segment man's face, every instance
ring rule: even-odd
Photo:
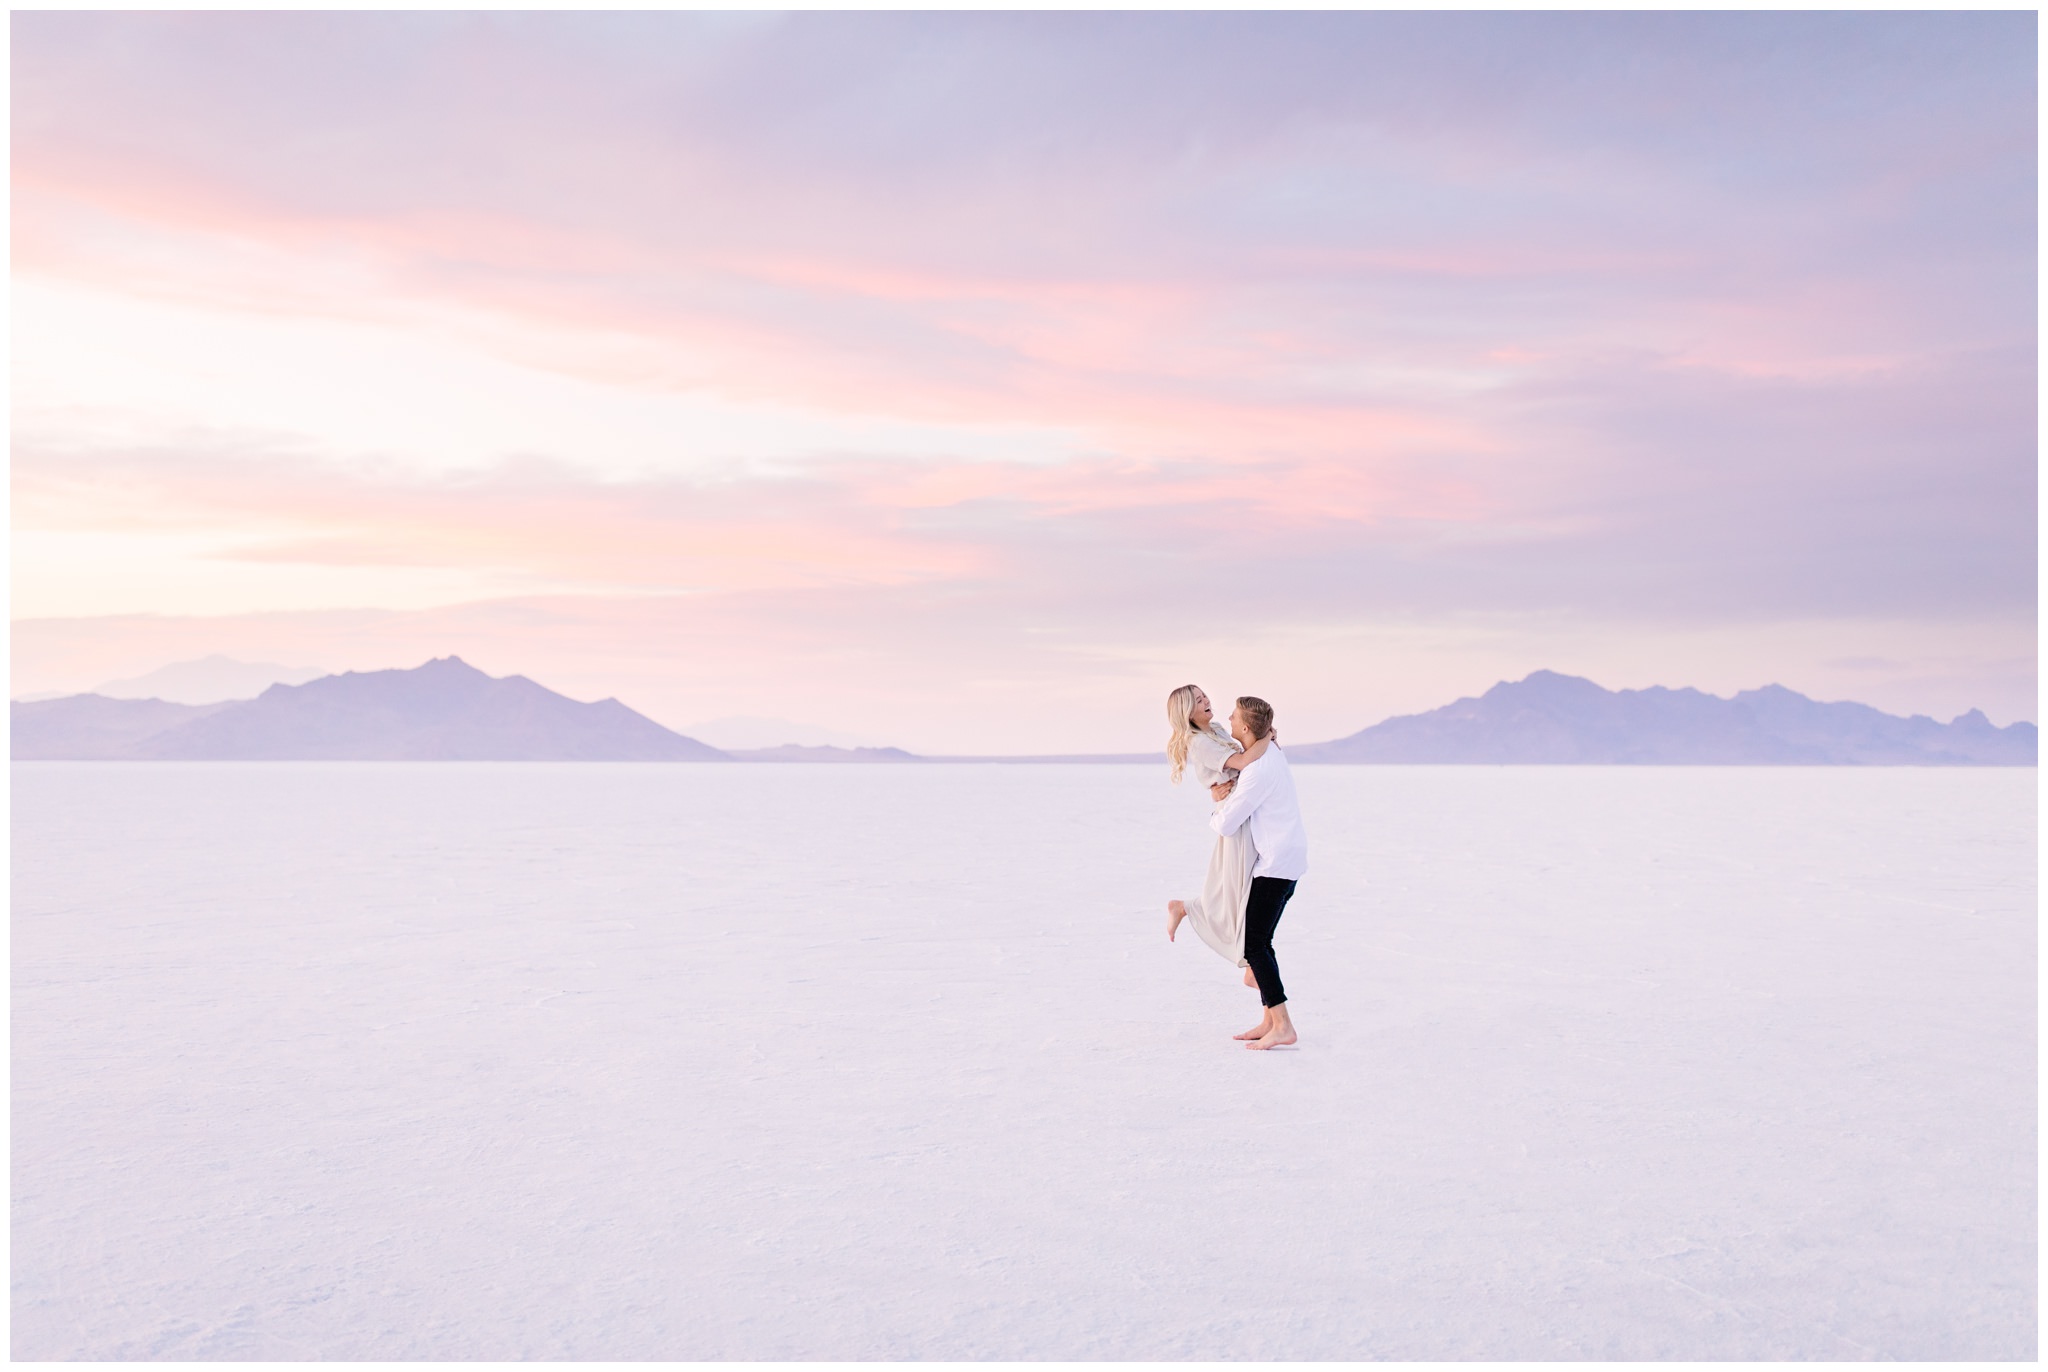
[[[1254,740],[1250,730],[1244,719],[1240,708],[1234,708],[1229,721],[1232,736],[1243,746],[1248,748]]]

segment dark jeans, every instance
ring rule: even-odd
[[[1272,944],[1275,928],[1295,889],[1296,881],[1255,876],[1252,880],[1246,906],[1244,955],[1256,980],[1263,1004],[1269,1008],[1283,1004],[1286,998]]]

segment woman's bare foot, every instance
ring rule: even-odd
[[[1298,1041],[1287,1009],[1283,1005],[1269,1008],[1268,1016],[1273,1021],[1266,1034],[1246,1044],[1247,1049],[1266,1050],[1292,1045]]]
[[[1169,914],[1168,931],[1169,941],[1174,941],[1178,925],[1186,918],[1187,912],[1184,902],[1177,900],[1168,901],[1167,909]]]
[[[1255,976],[1249,968],[1246,968],[1243,975],[1243,983],[1248,987],[1256,988],[1257,984]]]
[[[1272,1016],[1269,1012],[1262,1017],[1259,1024],[1248,1030],[1232,1036],[1237,1040],[1256,1040],[1260,1039],[1270,1032],[1273,1026]]]

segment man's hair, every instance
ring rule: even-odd
[[[1236,704],[1255,739],[1263,739],[1271,732],[1274,716],[1273,707],[1262,699],[1250,696],[1237,697]]]

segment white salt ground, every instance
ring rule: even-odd
[[[1234,971],[1193,939],[1165,943],[1163,900],[1194,889],[1205,851],[1201,804],[1150,767],[255,764],[14,765],[12,1353],[18,1358],[2030,1358],[2036,1353],[2036,774],[2031,770],[1298,768],[1314,862],[1277,940],[1304,1041],[1297,1053],[1247,1054],[1227,1038],[1258,1013]]]

